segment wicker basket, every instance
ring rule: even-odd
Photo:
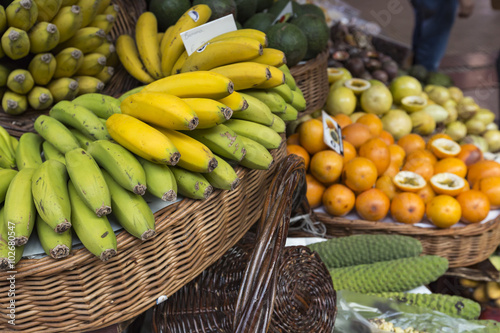
[[[165,302],[153,308],[153,331],[158,333],[245,332],[332,332],[336,314],[336,297],[331,278],[324,264],[316,253],[303,246],[283,248],[293,202],[297,205],[301,198],[297,196],[292,199],[292,193],[303,192],[305,173],[303,162],[295,156],[290,155],[274,179],[268,194],[256,236],[249,232],[237,245],[232,248],[218,261],[189,284],[185,286]]]
[[[460,227],[445,229],[423,228],[398,223],[380,222],[334,217],[324,213],[314,213],[313,218],[325,224],[327,231],[327,237],[338,237],[359,234],[397,234],[411,236],[421,241],[425,254],[442,256],[449,260],[449,267],[463,267],[472,265],[487,259],[496,249],[500,244],[500,216],[487,222],[480,224],[471,224],[464,227]]]
[[[303,64],[296,65],[290,68],[290,71],[300,89],[303,93],[306,101],[306,110],[299,113],[299,117],[303,115],[309,114],[324,107],[328,96],[329,88],[327,68],[328,56],[328,49],[327,49],[315,58],[308,61]]]
[[[40,259],[23,259],[16,266],[16,273],[4,272],[0,274],[0,331],[19,330],[26,332],[82,332],[108,326],[135,317],[154,305],[157,299],[163,295],[170,296],[217,260],[246,233],[259,218],[267,189],[275,172],[276,165],[280,165],[286,154],[285,144],[271,152],[276,162],[269,171],[250,170],[239,166],[236,171],[242,181],[235,191],[217,191],[205,201],[186,199],[166,207],[155,214],[157,223],[157,236],[150,241],[142,242],[126,232],[121,232],[117,235],[118,255],[104,263],[85,249],[73,250],[69,257],[59,261],[48,257]],[[8,325],[9,283],[6,279],[11,274],[15,274],[16,298],[15,326]]]

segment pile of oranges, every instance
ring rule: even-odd
[[[395,221],[408,224],[414,224],[426,219],[439,228],[447,228],[461,221],[467,223],[477,223],[484,220],[492,209],[500,208],[500,163],[485,159],[480,149],[472,144],[459,145],[446,134],[435,134],[426,142],[420,135],[412,133],[402,137],[396,142],[391,134],[385,130],[379,117],[372,114],[363,115],[353,122],[349,116],[340,114],[333,117],[342,129],[344,152],[343,156],[329,148],[323,141],[323,126],[321,118],[311,119],[301,123],[296,132],[287,138],[287,152],[304,158],[307,170],[307,198],[312,208],[323,206],[326,212],[333,216],[344,216],[354,210],[363,220],[378,221],[390,216]]]

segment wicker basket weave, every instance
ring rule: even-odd
[[[0,331],[18,330],[25,332],[83,332],[104,327],[133,318],[153,306],[158,298],[163,295],[170,296],[217,260],[246,233],[259,218],[267,189],[275,172],[276,165],[280,164],[287,153],[284,144],[271,152],[276,162],[269,171],[250,170],[242,167],[236,169],[242,181],[235,191],[217,191],[205,201],[186,199],[166,207],[155,214],[157,223],[157,236],[150,241],[142,242],[126,232],[121,232],[117,235],[118,255],[104,263],[85,249],[73,250],[69,257],[59,261],[48,257],[40,259],[23,259],[16,266],[16,273],[0,273]],[[16,298],[15,326],[8,325],[9,283],[6,279],[11,274],[15,274]]]

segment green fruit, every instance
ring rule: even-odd
[[[467,128],[465,124],[459,121],[453,121],[448,124],[444,133],[448,135],[453,139],[451,140],[457,141],[457,142],[464,138],[467,134]]]
[[[486,131],[486,125],[480,120],[476,120],[478,119],[471,118],[465,122],[465,125],[467,129],[467,134],[474,135],[479,135]]]
[[[432,105],[428,105],[422,110],[430,114],[434,119],[436,123],[440,123],[445,121],[448,117],[449,114],[448,111],[441,106],[436,104],[430,104]]]
[[[237,21],[243,24],[251,17],[257,12],[257,0],[234,0],[234,1],[236,5],[236,17]]]
[[[236,4],[234,0],[220,0],[216,1],[210,0],[194,0],[193,5],[205,4],[209,6],[212,11],[212,13],[209,20],[214,20],[230,14],[236,19],[237,13],[237,8]]]
[[[374,85],[369,88],[362,93],[360,101],[362,109],[367,112],[379,115],[386,113],[391,108],[393,100],[391,93],[388,88],[384,85]]]
[[[294,24],[302,30],[308,41],[306,54],[304,58],[305,60],[314,58],[324,50],[327,48],[327,45],[330,38],[329,29],[324,18],[320,16],[313,14],[304,14],[295,19],[293,19],[290,23]]]
[[[324,20],[325,20],[325,14],[323,10],[318,6],[314,4],[299,4],[294,1],[292,3],[294,15],[296,17],[303,16],[301,15],[313,14],[318,16]]]
[[[326,111],[331,115],[344,114],[349,115],[353,113],[356,107],[357,100],[355,94],[349,89],[345,87],[341,87],[334,89],[329,92],[326,104]]]
[[[300,28],[290,23],[278,23],[269,28],[266,34],[268,39],[268,47],[278,49],[284,52],[287,60],[287,64],[290,68],[295,65],[303,59],[307,52],[307,48],[308,42],[307,38]]]
[[[425,108],[427,104],[427,99],[421,96],[405,96],[401,101],[401,105],[403,109],[410,113],[419,111]]]
[[[468,135],[465,137],[458,143],[462,144],[460,145],[469,143],[475,145],[484,153],[489,151],[489,147],[487,142],[485,138],[482,137],[477,135]]]
[[[191,6],[190,0],[151,0],[149,4],[149,10],[154,14],[157,19],[158,25],[158,31],[163,32],[170,26],[176,23],[180,16],[184,14]]]
[[[403,98],[407,96],[411,96],[420,95],[422,91],[422,87],[419,81],[411,76],[404,75],[399,77],[398,77],[391,82],[390,86],[390,90],[393,96],[393,99],[396,104],[399,104]]]
[[[453,85],[451,78],[447,75],[443,73],[432,72],[430,73],[429,73],[426,79],[426,83],[429,84],[447,87],[449,87]]]
[[[490,110],[481,108],[481,109],[477,110],[479,111],[470,119],[474,119],[479,120],[485,124],[486,125],[487,125],[493,122],[495,118],[495,114],[491,111]]]
[[[250,29],[255,29],[260,31],[265,32],[270,28],[275,18],[272,14],[268,13],[264,13],[262,12],[254,15],[250,18],[244,23],[243,28]]]
[[[453,86],[454,87],[449,87],[448,89],[451,99],[455,101],[455,102],[459,102],[463,97],[463,93],[461,89]]]
[[[459,118],[464,120],[469,119],[475,115],[479,110],[479,106],[476,103],[473,98],[469,97],[463,97],[457,104],[457,108],[458,116]]]
[[[421,110],[410,114],[411,119],[413,128],[412,127],[412,132],[421,135],[429,135],[433,133],[436,127],[436,123],[433,117],[425,111]]]
[[[499,151],[500,151],[500,131],[498,130],[488,130],[483,134],[483,138],[487,141],[489,151],[495,153]]]
[[[451,98],[449,91],[448,90],[448,89],[442,86],[436,86],[428,92],[428,95],[431,100],[440,105],[445,105],[443,104]]]
[[[352,122],[354,123],[362,116],[368,113],[359,111],[353,113],[349,116]]]
[[[274,3],[274,0],[257,0],[257,11],[258,13],[270,8]]]
[[[381,118],[383,125],[383,129],[389,132],[394,138],[396,140],[407,134],[411,133],[412,127],[412,121],[410,117],[406,112],[402,110],[395,109],[389,111]]]
[[[289,0],[275,0],[273,5],[269,8],[268,13],[272,14],[274,17],[275,18],[282,12],[285,7],[291,1]],[[292,1],[292,6],[293,4],[296,1]]]
[[[422,65],[416,64],[411,67],[408,72],[409,75],[414,77],[421,82],[425,81],[426,78],[428,73],[427,69]]]

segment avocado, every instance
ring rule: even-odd
[[[451,77],[443,73],[434,72],[430,72],[427,77],[426,80],[426,84],[438,85],[446,87],[449,87],[454,85],[452,80]]]
[[[422,65],[416,64],[409,69],[408,73],[411,77],[412,76],[421,82],[424,82],[428,74],[428,72],[426,68]]]
[[[291,67],[295,65],[303,59],[307,51],[308,40],[302,30],[293,24],[284,22],[286,23],[278,23],[272,26],[268,30],[266,33],[268,40],[268,47],[278,49],[284,52],[286,56],[288,66]]]
[[[293,9],[294,13],[294,17],[298,17],[302,15],[309,14],[314,14],[320,16],[324,21],[325,19],[325,14],[323,10],[318,6],[313,4],[298,4],[294,3]]]
[[[237,11],[237,21],[239,21],[242,25],[251,17],[257,12],[257,0],[235,0]]]
[[[270,8],[274,3],[274,0],[257,0],[257,10],[256,8],[257,13],[258,13]]]
[[[324,18],[314,14],[304,14],[292,20],[290,23],[296,25],[303,32],[306,37],[308,42],[307,51],[304,57],[305,60],[314,58],[321,52],[326,49],[330,35],[330,30],[328,27]]]
[[[239,30],[243,28],[243,27],[240,22],[236,21],[235,20],[235,24],[238,31]]]
[[[158,23],[158,31],[163,32],[170,26],[176,23],[179,18],[192,6],[189,0],[151,0],[149,4],[149,10],[154,14],[157,19]]]
[[[246,21],[244,25],[242,26],[245,28],[249,28],[259,30],[263,32],[266,32],[271,26],[275,18],[272,14],[268,13],[261,12],[254,15]]]
[[[236,4],[234,0],[219,0],[215,1],[211,0],[193,0],[193,5],[204,4],[208,5],[212,11],[212,13],[209,20],[211,21],[225,16],[231,14],[232,14],[236,21],[237,13],[237,8]]]
[[[268,13],[272,14],[276,18],[282,11],[290,1],[291,0],[276,0],[273,5],[269,8]],[[294,6],[295,2],[293,0],[292,2],[292,6]]]

